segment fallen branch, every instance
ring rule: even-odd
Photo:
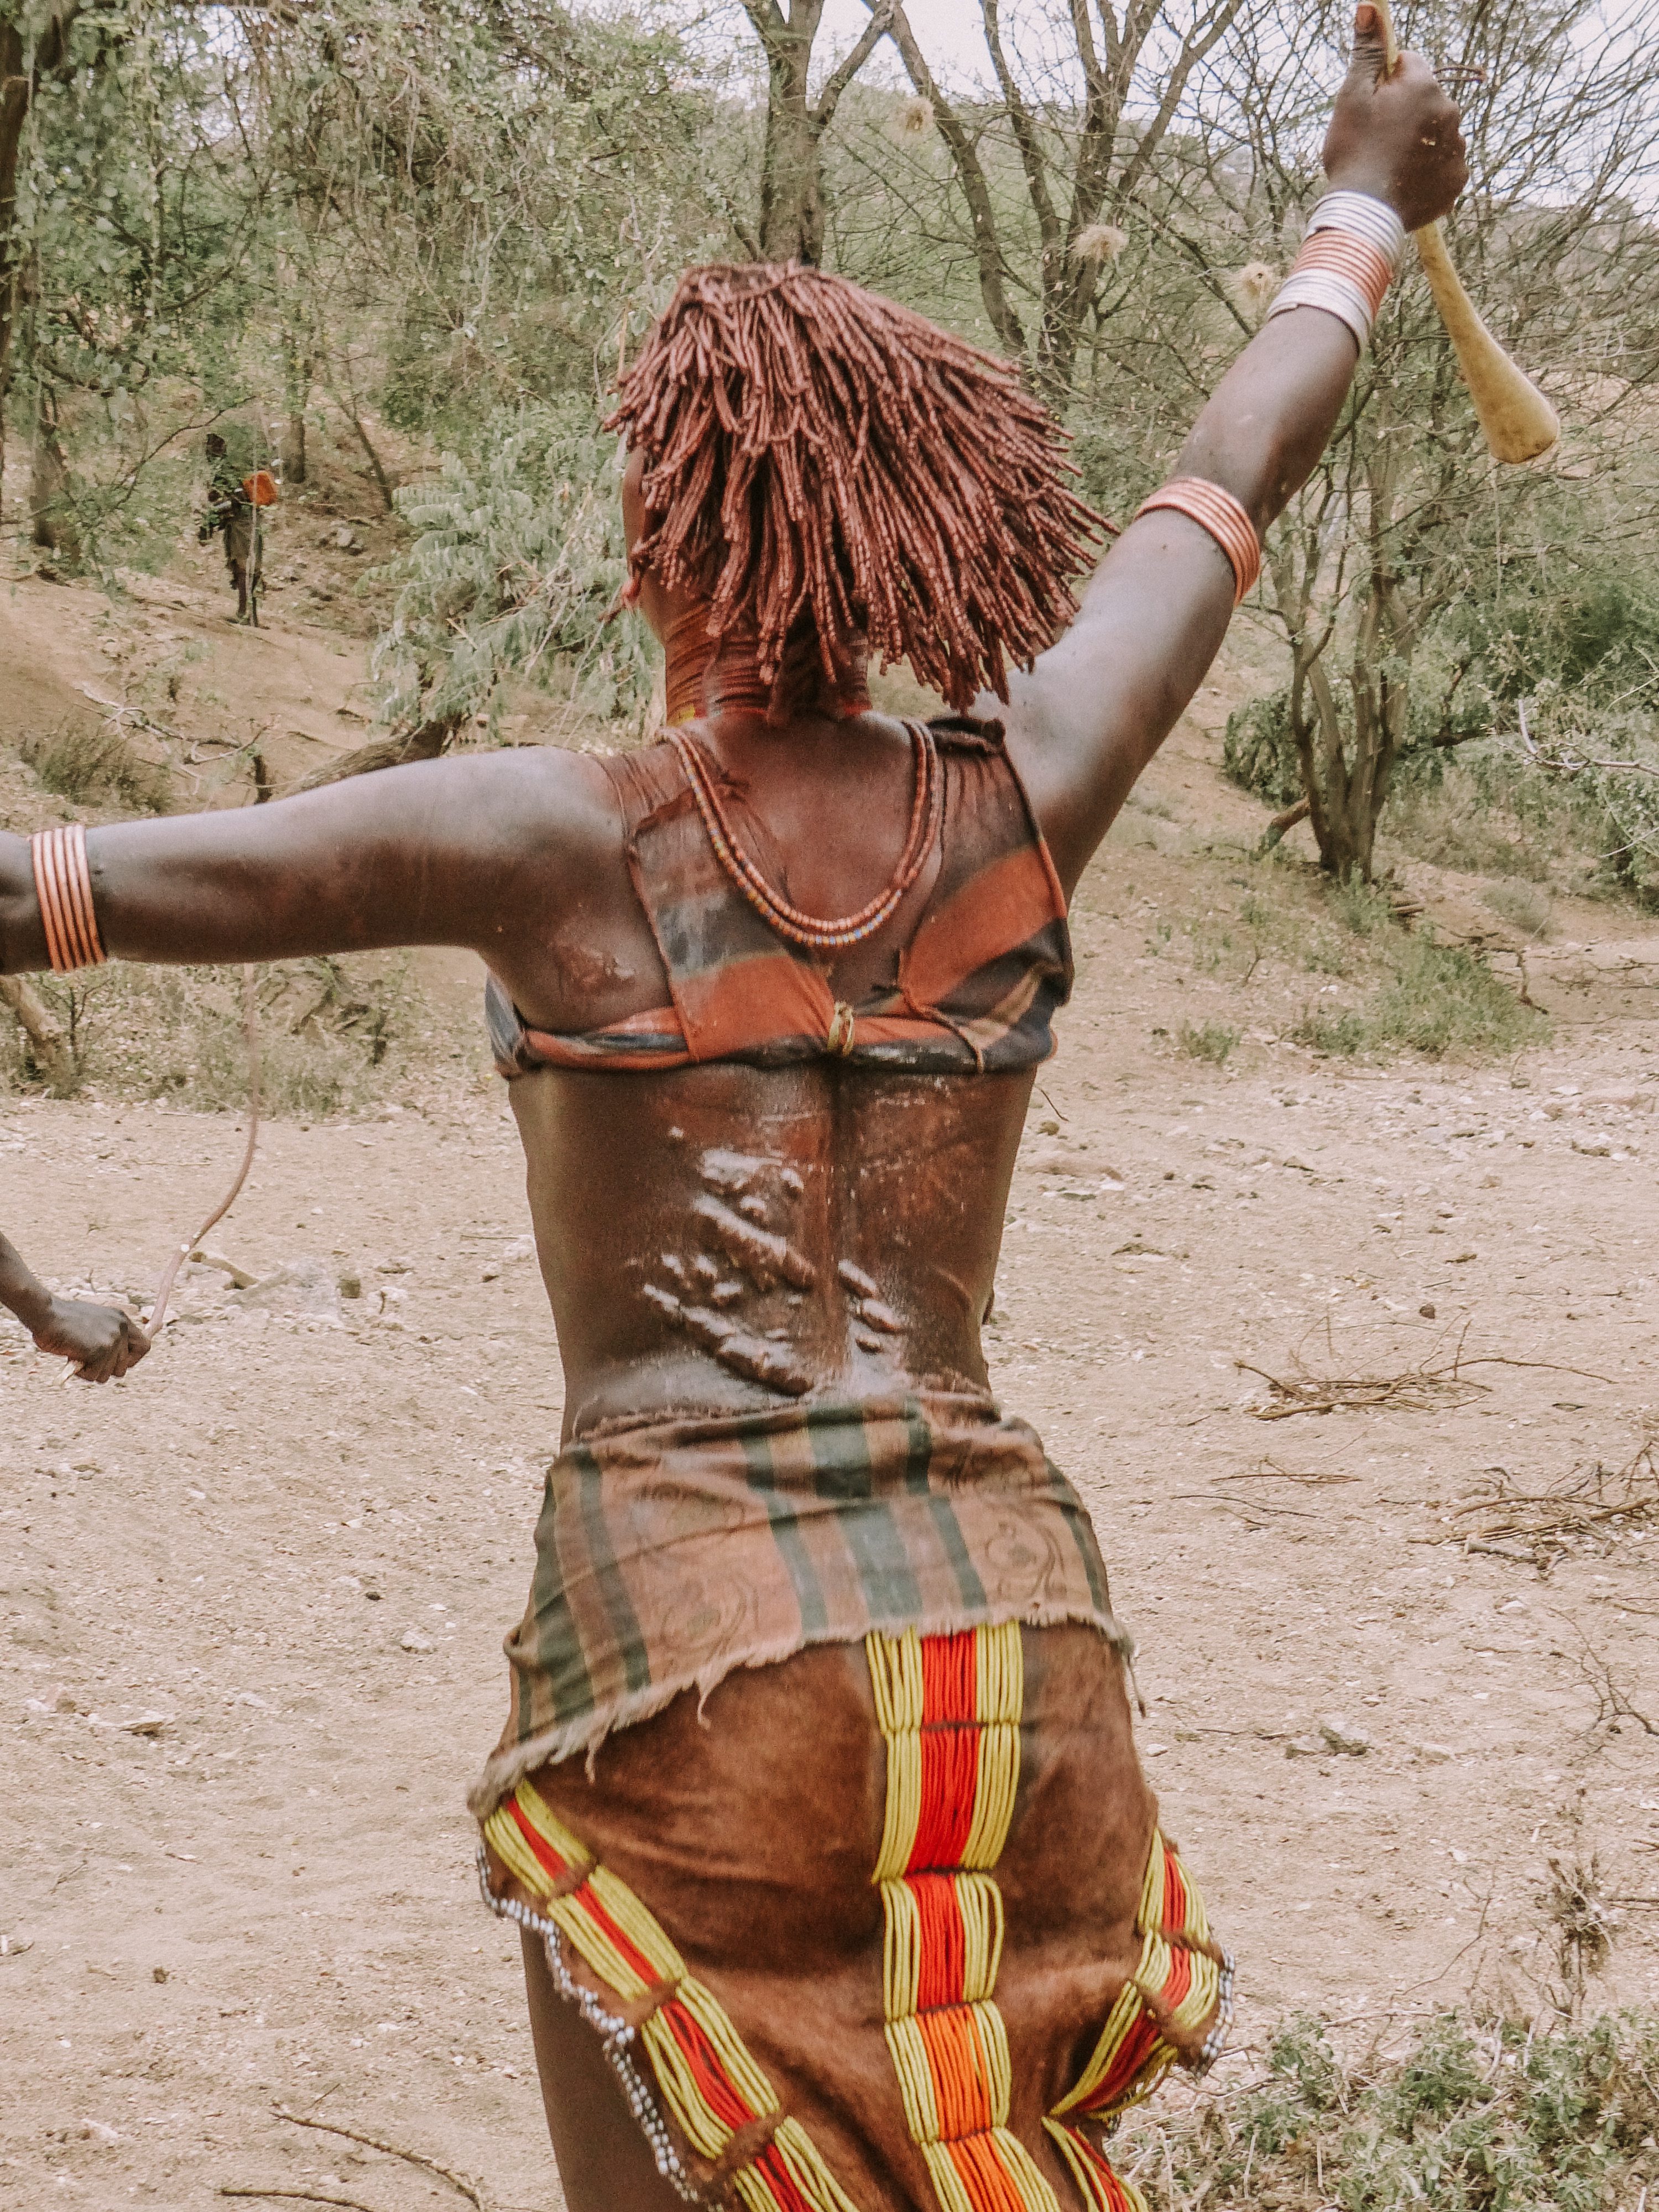
[[[376,738],[361,747],[325,763],[299,780],[289,796],[313,790],[360,775],[437,757],[446,750],[461,724],[461,716],[440,717],[404,732]]]
[[[481,2212],[491,2212],[478,2186],[440,2162],[360,2130],[341,2124],[302,2117],[287,2107],[276,2104],[271,2109],[280,2118],[297,2126],[337,2136],[416,2166],[440,2178],[464,2196]]]

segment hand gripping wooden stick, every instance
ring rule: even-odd
[[[1498,344],[1475,309],[1452,264],[1438,222],[1414,233],[1421,264],[1455,353],[1483,433],[1495,458],[1505,463],[1522,463],[1547,451],[1559,438],[1560,421],[1553,406]],[[1381,21],[1389,73],[1396,67],[1400,53],[1388,0],[1372,0]]]

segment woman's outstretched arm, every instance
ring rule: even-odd
[[[56,1296],[35,1275],[4,1235],[0,1233],[0,1300],[29,1331],[39,1350],[70,1359],[79,1378],[95,1383],[122,1377],[149,1350],[149,1339],[137,1322],[119,1309]]]
[[[534,748],[387,769],[271,805],[95,828],[86,837],[95,909],[106,952],[151,963],[232,963],[422,944],[467,945],[488,956],[502,939],[532,939],[617,836],[614,803],[604,774],[580,756]],[[0,972],[15,973],[49,964],[27,841],[0,835]]]
[[[1073,884],[1143,769],[1201,683],[1224,635],[1234,601],[1234,574],[1218,542],[1197,523],[1163,509],[1134,522],[1117,540],[1085,589],[1079,615],[1064,637],[1011,686],[1008,737],[1065,884]],[[1206,479],[1235,496],[1262,534],[1311,472],[1334,426],[1358,360],[1358,340],[1336,314],[1304,305],[1272,319],[1246,347],[1200,416],[1171,475]],[[1356,9],[1353,62],[1337,101],[1323,155],[1329,186],[1386,200],[1410,231],[1437,219],[1451,207],[1468,178],[1456,111],[1421,59],[1409,54],[1386,76],[1381,23],[1370,5]]]

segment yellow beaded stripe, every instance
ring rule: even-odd
[[[1054,2110],[1058,2116],[1087,2103],[1106,2080],[1128,2038],[1147,2013],[1161,2011],[1164,2021],[1182,2038],[1194,2035],[1221,2009],[1225,1991],[1225,1971],[1221,1962],[1197,1947],[1210,1942],[1207,1916],[1196,1887],[1182,1875],[1184,1905],[1181,1925],[1168,1929],[1164,1917],[1171,1890],[1170,1848],[1161,1835],[1155,1835],[1135,1923],[1143,1942],[1135,1972],[1121,1990],[1080,2079]],[[1161,2028],[1130,2083],[1100,2109],[1103,2115],[1120,2113],[1150,2095],[1182,2053]],[[1183,1970],[1188,1978],[1187,1989],[1171,2001],[1168,1995],[1170,1984]]]
[[[713,1992],[687,1972],[684,1960],[659,1923],[629,1887],[593,1859],[526,1781],[519,1785],[512,1802],[525,1822],[562,1864],[556,1875],[538,1855],[507,1804],[497,1808],[483,1824],[486,1844],[602,1982],[625,2003],[663,1995],[639,2031],[665,2103],[691,2147],[710,2162],[720,2160],[738,2131],[712,2106],[691,2057],[674,2032],[677,2008],[696,2023],[728,2087],[757,2118],[781,2112],[772,2086]],[[729,2185],[747,2212],[787,2212],[764,2171],[775,2161],[811,2212],[857,2212],[799,2121],[781,2117],[769,2144],[731,2177]],[[619,1948],[616,1935],[624,1938],[648,1973]]]
[[[1043,2125],[1064,2158],[1090,2212],[1149,2212],[1146,2199],[1134,2184],[1116,2173],[1103,2154],[1093,2148],[1076,2128],[1065,2126],[1048,2118]]]
[[[1005,1845],[1018,1785],[1024,1652],[1018,1623],[973,1632],[971,1711],[960,1709],[962,1639],[883,1635],[873,1632],[866,1640],[877,1717],[886,1744],[888,1790],[882,1843],[872,1876],[884,1899],[884,2025],[908,2131],[921,2151],[943,2212],[1059,2212],[1053,2190],[1007,2124],[1012,2085],[1006,2028],[993,1998],[1005,1932],[1002,1896],[991,1874]],[[947,1798],[951,1782],[974,1793],[965,1831],[960,1806]],[[961,1838],[953,1864],[938,1863],[945,1837]],[[925,1727],[938,1732],[931,1778],[922,1736]],[[929,1711],[927,1686],[930,1664],[935,1685],[935,1708]]]

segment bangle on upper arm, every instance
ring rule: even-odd
[[[1400,218],[1388,204],[1364,193],[1340,191],[1326,195],[1313,210],[1291,273],[1269,307],[1267,320],[1300,305],[1316,307],[1334,315],[1351,330],[1363,355],[1369,343],[1375,319],[1398,268],[1407,235]]]
[[[1221,547],[1234,571],[1236,585],[1234,605],[1239,604],[1255,583],[1261,567],[1261,544],[1249,514],[1238,499],[1218,485],[1197,477],[1171,479],[1141,504],[1134,519],[1162,508],[1181,513],[1206,530]]]
[[[30,842],[35,886],[52,970],[60,973],[104,963],[106,958],[95,915],[83,825],[76,824],[36,834]]]

